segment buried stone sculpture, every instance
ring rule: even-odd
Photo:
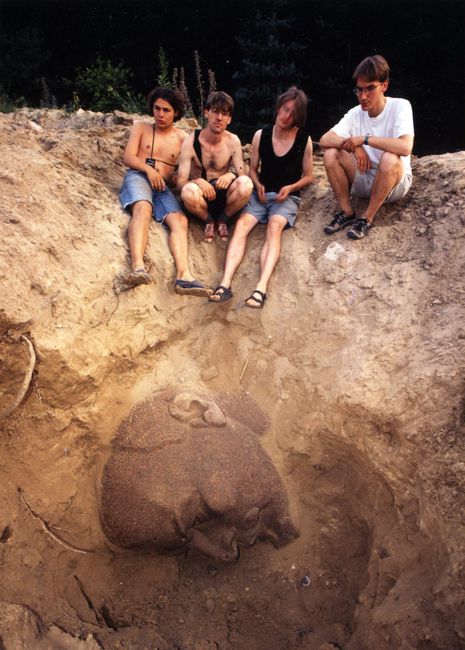
[[[112,444],[112,453],[103,471],[101,491],[101,519],[103,530],[110,541],[120,547],[149,549],[161,552],[185,552],[193,549],[215,559],[227,562],[237,560],[240,546],[249,546],[260,540],[270,540],[277,548],[292,540],[298,534],[290,516],[285,488],[272,462],[261,446],[257,436],[266,428],[264,416],[250,397],[225,395],[216,397],[215,401],[186,392],[176,394],[165,391],[154,395],[136,405],[130,414],[119,426]]]

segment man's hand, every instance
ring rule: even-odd
[[[162,191],[166,189],[166,184],[164,178],[158,170],[153,168],[149,166],[146,172],[147,177],[152,188],[153,189],[158,191]]]
[[[291,190],[291,186],[283,186],[278,193],[276,197],[277,202],[282,202],[287,199],[289,195]]]
[[[203,196],[207,201],[213,201],[216,197],[216,193],[214,188],[206,179],[198,178],[193,181],[197,184],[201,191]]]
[[[231,184],[235,180],[236,176],[233,172],[228,172],[217,178],[216,183],[216,188],[219,189],[223,190],[228,189]]]
[[[353,153],[356,159],[356,163],[358,171],[362,174],[365,174],[371,167],[371,162],[368,155],[363,147],[359,146],[360,147],[356,147]]]
[[[257,183],[255,187],[259,201],[264,204],[266,203],[265,191],[265,187],[263,184]]]
[[[354,153],[355,149],[363,144],[366,136],[353,136],[346,139],[342,142],[340,148],[351,153]]]

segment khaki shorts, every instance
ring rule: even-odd
[[[371,193],[372,186],[378,169],[378,167],[373,166],[364,174],[362,174],[357,170],[355,178],[351,188],[351,195],[361,198],[369,198]],[[405,172],[400,182],[395,186],[393,188],[385,200],[386,203],[394,202],[404,197],[410,189],[412,182],[412,175]]]

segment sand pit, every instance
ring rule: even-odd
[[[415,158],[413,191],[401,203],[383,208],[370,235],[362,242],[349,242],[343,232],[329,239],[321,230],[335,206],[319,158],[316,162],[316,182],[305,195],[297,227],[284,235],[282,255],[263,311],[243,309],[241,303],[254,286],[263,231],[252,232],[245,260],[233,284],[235,299],[221,306],[173,293],[174,270],[163,229],[152,224],[147,259],[157,283],[115,293],[114,279],[127,265],[126,222],[116,198],[123,171],[120,160],[131,116],[22,109],[13,115],[1,116],[2,186],[0,280],[0,463],[3,477],[0,489],[0,649],[106,649],[259,650],[301,648],[313,650],[458,650],[465,647],[465,610],[464,317],[465,153]],[[258,439],[283,482],[300,536],[277,549],[268,540],[241,546],[238,561],[223,563],[190,548],[174,555],[119,547],[105,538],[100,522],[101,473],[111,454],[114,433],[136,403],[166,386],[227,401],[236,421],[267,419]],[[203,245],[200,229],[190,228],[191,264],[196,277],[214,286],[221,276],[226,244]],[[243,408],[234,401],[239,393],[251,397]]]

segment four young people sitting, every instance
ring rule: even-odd
[[[175,291],[182,294],[207,296],[210,302],[222,303],[232,298],[231,282],[245,254],[247,237],[258,223],[266,225],[265,239],[260,255],[260,275],[255,288],[243,304],[251,308],[264,308],[268,284],[279,258],[283,231],[294,226],[300,201],[300,193],[313,181],[312,140],[304,131],[307,112],[307,98],[303,90],[293,87],[277,98],[274,124],[257,131],[253,137],[249,176],[245,174],[241,144],[238,137],[226,130],[232,119],[234,103],[228,94],[218,91],[209,94],[205,108],[206,126],[188,135],[173,124],[183,115],[183,102],[176,90],[156,87],[149,97],[149,106],[155,123],[136,122],[132,128],[123,161],[129,167],[120,194],[121,205],[131,214],[128,232],[131,267],[126,279],[128,288],[153,281],[145,268],[143,256],[147,244],[149,225],[152,218],[168,227],[168,239],[176,270]],[[329,235],[350,226],[347,235],[353,239],[360,239],[368,233],[377,212],[383,203],[398,200],[406,195],[412,183],[410,160],[414,137],[412,110],[408,100],[385,96],[389,83],[389,66],[381,55],[365,58],[354,71],[355,93],[360,104],[347,112],[335,126],[322,136],[319,144],[324,150],[324,165],[339,208],[323,231]],[[224,272],[220,284],[213,290],[194,278],[188,264],[188,216],[201,221],[205,242],[213,242],[216,230],[221,239],[228,240],[231,221],[237,219],[227,248]],[[368,199],[367,207],[358,218],[350,203],[353,196]],[[176,186],[179,196],[172,191]]]

